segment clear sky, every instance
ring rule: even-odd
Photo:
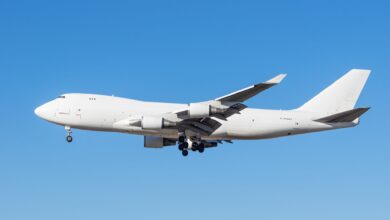
[[[180,219],[197,220],[201,219],[334,220],[386,220],[390,219],[390,160],[389,129],[390,17],[388,1],[141,1],[38,1],[0,0],[0,97],[2,122],[0,128],[0,220],[77,220]],[[291,109],[302,104],[351,68],[371,68],[373,72],[358,105],[372,107],[357,128],[270,140],[242,141],[208,150],[202,155],[193,153],[185,159],[175,147],[158,150],[144,149],[142,136],[81,131],[74,131],[74,143],[66,144],[64,128],[40,120],[33,113],[34,108],[63,93],[74,92],[106,94],[146,100],[186,103],[211,99],[282,73],[290,74],[282,84],[250,100],[247,105],[258,108]]]

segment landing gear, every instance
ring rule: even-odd
[[[71,127],[69,126],[65,126],[65,129],[67,133],[66,141],[69,143],[71,143],[73,141],[73,137],[71,136],[72,130],[71,132]]]
[[[205,145],[202,143],[200,143],[197,149],[199,152],[200,153],[204,153],[205,149]]]
[[[70,135],[66,137],[66,141],[69,143],[71,143],[73,140],[72,135],[71,137]]]
[[[181,143],[184,143],[186,139],[186,137],[182,135],[181,135],[178,140],[180,144]]]
[[[192,146],[191,149],[193,152],[197,151],[199,146],[198,145],[195,141],[193,144],[192,142]]]
[[[189,144],[187,143],[189,142],[183,142],[181,143],[180,143],[178,148],[179,148],[180,151],[182,151],[186,149],[188,149]]]
[[[199,153],[203,153],[205,150],[205,142],[200,139],[195,137],[189,138],[183,135],[180,135],[178,139],[179,145],[178,144],[178,149],[181,151],[183,156],[186,157],[188,156],[190,150],[194,152],[198,151]]]

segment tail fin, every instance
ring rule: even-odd
[[[368,78],[370,74],[371,70],[353,69],[346,74],[316,96],[299,108],[298,110],[331,114],[339,113],[353,109]]]

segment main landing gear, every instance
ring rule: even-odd
[[[65,126],[65,129],[67,133],[66,140],[69,144],[70,143],[73,141],[73,137],[70,135],[72,134],[71,127],[67,126]]]
[[[201,142],[201,140],[199,140],[188,138],[184,136],[180,136],[178,140],[179,142],[179,144],[178,149],[183,153],[181,154],[185,157],[187,157],[189,153],[189,150],[196,151],[200,152],[198,153],[202,153],[205,151],[205,147],[204,143]]]

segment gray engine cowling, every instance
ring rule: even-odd
[[[170,139],[159,137],[148,136],[144,136],[144,147],[147,148],[161,148],[167,146],[172,146],[176,145],[176,140],[172,139]]]

